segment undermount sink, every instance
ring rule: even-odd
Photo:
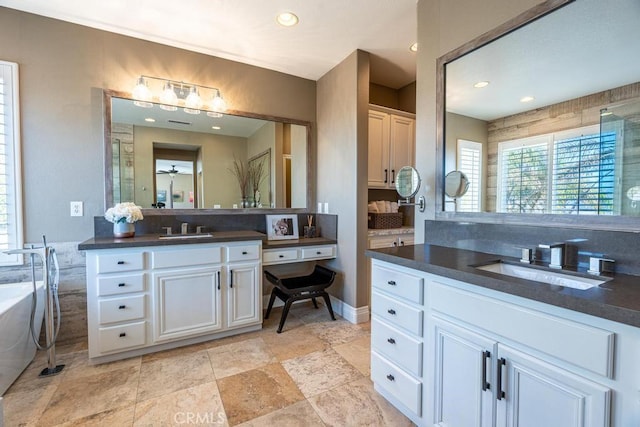
[[[497,262],[474,267],[480,270],[491,272],[508,276],[520,278],[544,283],[552,285],[562,286],[582,290],[586,290],[600,285],[611,279],[605,278],[590,278],[557,272],[543,270],[524,265],[511,264],[499,261]]]
[[[196,234],[182,234],[162,235],[158,237],[158,238],[162,240],[174,240],[193,239],[202,238],[213,237],[213,235],[209,233],[200,233]]]

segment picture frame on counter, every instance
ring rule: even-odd
[[[266,227],[268,240],[277,240],[298,239],[299,237],[298,224],[297,215],[276,214],[278,215],[266,215]]]

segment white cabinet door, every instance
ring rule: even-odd
[[[492,357],[496,347],[495,341],[464,328],[460,327],[436,317],[432,317],[435,341],[435,358],[434,389],[435,405],[433,422],[450,427],[490,427],[493,422]]]
[[[251,263],[253,264],[233,264],[228,267],[227,316],[227,327],[233,327],[244,326],[250,324],[260,323],[262,315],[261,305],[261,300],[262,292],[259,288],[260,280],[259,274],[260,274],[259,264]]]
[[[497,393],[504,392],[497,404],[497,426],[540,427],[601,427],[609,425],[609,417],[611,393],[610,389],[515,349],[499,344],[496,362],[501,372],[502,384],[497,384]]]
[[[373,237],[369,238],[369,248],[374,249],[391,247],[395,247],[399,244],[396,236],[382,236],[380,237]]]
[[[368,186],[371,188],[387,188],[390,181],[390,168],[389,136],[390,116],[386,113],[370,110],[368,124],[369,131],[368,142]]]
[[[222,330],[220,275],[221,271],[220,267],[207,267],[190,269],[170,270],[153,273],[154,293],[154,342],[160,342]]]
[[[415,125],[415,120],[410,118],[395,115],[391,115],[390,122],[390,160],[391,176],[390,187],[395,189],[395,178],[400,168],[414,165]]]

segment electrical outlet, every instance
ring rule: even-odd
[[[75,216],[83,216],[83,202],[81,201],[71,201],[70,204],[70,214],[72,217]]]

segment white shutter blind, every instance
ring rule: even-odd
[[[499,148],[499,202],[498,211],[512,213],[544,213],[547,209],[548,179],[548,144],[546,143],[530,144],[507,148]]]
[[[480,212],[482,196],[481,192],[482,184],[482,144],[477,142],[462,140],[458,140],[457,145],[457,169],[465,174],[469,180],[469,185],[467,193],[462,197],[456,200],[456,210],[462,212]]]
[[[19,122],[18,93],[18,64],[0,61],[0,251],[23,247],[22,228],[22,211],[21,184]],[[0,265],[22,264],[22,257],[17,255],[7,255],[0,252]]]

